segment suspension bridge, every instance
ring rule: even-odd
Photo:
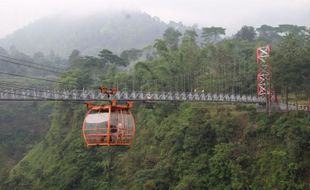
[[[9,101],[48,101],[46,100],[55,101],[107,101],[115,99],[122,101],[197,101],[220,102],[233,102],[256,103],[261,103],[266,102],[264,98],[255,96],[247,95],[216,94],[211,93],[185,92],[141,92],[137,91],[129,92],[118,92],[112,96],[100,93],[98,90],[63,90],[61,91],[57,90],[53,91],[47,90],[45,91],[33,89],[29,89],[25,90],[21,89],[14,89],[5,89],[0,92],[0,100]]]
[[[97,90],[89,89],[62,89],[36,88],[0,81],[0,101],[94,101],[109,101],[114,99],[120,101],[175,101],[180,102],[184,101],[199,102],[215,102],[238,103],[247,103],[261,105],[267,108],[266,112],[272,109],[272,105],[276,105],[278,111],[291,110],[305,111],[309,110],[308,106],[296,105],[290,104],[287,108],[285,103],[278,102],[277,98],[273,92],[271,85],[271,72],[270,65],[268,60],[270,55],[270,46],[257,48],[257,58],[258,70],[256,78],[257,83],[255,83],[255,77],[252,76],[250,80],[245,79],[249,74],[254,75],[243,65],[237,65],[231,69],[230,73],[224,73],[224,77],[218,78],[214,77],[211,72],[203,69],[196,72],[186,73],[182,75],[167,77],[164,82],[159,80],[147,81],[152,86],[143,86],[141,81],[134,79],[125,83],[114,82],[114,85],[120,90],[113,95],[104,94]],[[28,67],[32,69],[59,74],[63,73],[64,69],[30,62],[13,58],[8,56],[0,55],[0,61],[10,63],[19,66]],[[33,80],[40,80],[46,82],[57,83],[61,84],[64,83],[58,80],[37,77],[5,72],[0,72],[1,75],[6,75],[14,77],[20,77]],[[160,89],[160,85],[165,86]],[[222,70],[225,70],[225,66]],[[101,81],[96,82],[101,83]]]

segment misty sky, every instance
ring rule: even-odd
[[[221,26],[227,28],[228,33],[236,32],[243,25],[259,26],[263,24],[275,25],[282,24],[293,24],[310,26],[310,0],[169,0],[79,0],[0,0],[0,38],[1,38],[17,29],[26,25],[42,17],[54,15],[68,15],[81,16],[90,14],[101,11],[105,12],[113,10],[139,10],[158,17],[165,22],[172,20],[178,22],[180,21],[187,25],[198,24],[199,27],[208,26]]]

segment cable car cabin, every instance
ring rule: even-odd
[[[135,122],[134,118],[129,109],[133,107],[133,102],[127,102],[127,105],[117,105],[115,100],[109,105],[95,106],[90,103],[85,103],[89,110],[84,120],[83,127],[83,134],[85,142],[88,146],[128,146],[131,144],[135,134]]]

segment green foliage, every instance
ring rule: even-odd
[[[136,105],[135,113],[137,120],[137,134],[133,145],[129,148],[111,148],[105,147],[85,148],[81,134],[81,123],[85,111],[82,105],[61,103],[56,105],[54,112],[51,128],[44,141],[34,147],[27,155],[11,172],[3,187],[17,189],[25,188],[36,189],[46,188],[51,189],[189,189],[270,189],[278,188],[283,189],[304,189],[305,185],[303,181],[307,176],[310,165],[308,158],[310,153],[308,140],[310,133],[310,117],[306,114],[283,114],[272,116],[268,130],[261,131],[258,125],[267,125],[259,121],[269,116],[260,113],[250,120],[246,112],[234,111],[236,107],[205,105],[199,109],[195,103],[155,105],[153,110],[145,109],[144,105]]]
[[[195,29],[189,29],[184,32],[184,36],[182,40],[184,41],[187,40],[194,42],[196,42],[196,38],[198,37],[197,31],[196,33]]]
[[[221,27],[217,27],[211,26],[213,27],[206,27],[202,28],[202,37],[203,37],[205,42],[209,43],[218,42],[220,38],[221,35],[225,35],[225,31],[226,29]]]
[[[263,25],[258,28],[256,28],[256,31],[259,33],[258,38],[265,41],[269,42],[269,43],[276,40],[279,40],[281,37],[278,33],[277,27],[273,27],[268,25]]]
[[[126,61],[128,62],[132,61],[136,61],[140,56],[141,58],[142,52],[143,51],[136,49],[132,49],[128,50],[124,50],[120,55],[120,59],[121,58]]]
[[[273,50],[272,60],[271,60],[273,71],[273,83],[275,88],[278,92],[282,92],[288,98],[289,93],[293,93],[297,99],[307,99],[310,95],[310,88],[309,86],[310,76],[308,73],[310,66],[309,58],[310,43],[306,40],[306,36],[301,36],[294,33],[289,33]]]
[[[113,54],[112,52],[106,49],[104,49],[100,51],[98,56],[99,56],[100,61],[101,61],[105,64],[110,64],[112,63],[116,65],[122,66],[126,66],[128,63],[124,60],[118,56]]]
[[[168,52],[168,49],[165,41],[160,39],[156,39],[158,40],[155,40],[155,42],[153,46],[156,50],[160,56],[165,56],[163,57],[167,56]]]
[[[8,174],[12,167],[18,163],[28,151],[32,149],[34,145],[40,142],[43,138],[45,134],[48,130],[50,124],[49,120],[48,115],[51,111],[51,106],[45,105],[41,103],[30,103],[10,102],[6,103],[2,102],[0,105],[0,148],[0,184],[5,180]]]
[[[242,40],[253,41],[255,40],[256,35],[254,27],[250,26],[244,26],[235,34],[235,38]]]
[[[179,38],[182,34],[177,30],[171,27],[168,27],[165,31],[163,35],[163,37],[167,44],[169,48],[169,49],[173,50],[177,50],[179,42]]]
[[[310,118],[308,113],[276,113],[270,116],[264,113],[256,113],[252,105],[225,105],[188,102],[184,103],[167,102],[153,104],[153,110],[147,109],[144,103],[136,103],[133,111],[137,121],[137,133],[132,147],[105,147],[85,148],[81,132],[81,127],[86,109],[81,103],[67,102],[57,102],[53,107],[49,131],[40,143],[36,144],[14,168],[6,170],[7,174],[1,181],[1,189],[126,189],[130,190],[157,189],[163,190],[170,189],[291,189],[308,189],[310,164],[309,159]],[[251,89],[256,89],[251,85],[255,79],[255,46],[262,42],[255,42],[253,36],[241,35],[242,40],[232,39],[201,47],[197,43],[197,34],[193,29],[185,32],[180,43],[178,41],[179,33],[173,29],[168,29],[163,39],[156,40],[154,45],[157,54],[151,59],[137,62],[128,72],[123,70],[123,60],[134,60],[136,51],[126,52],[120,57],[105,49],[100,52],[98,57],[89,56],[81,57],[78,51],[73,51],[70,58],[70,70],[61,77],[59,87],[69,89],[98,86],[97,80],[114,86],[118,85],[127,90],[142,90],[149,89],[157,91],[174,89],[171,82],[186,73],[196,73],[187,84],[177,80],[176,87],[182,86],[183,91],[193,91],[193,87],[212,91],[212,86],[202,87],[195,84],[200,81],[211,82],[208,76],[212,75],[226,82],[222,89],[234,93],[245,93]],[[279,43],[279,50],[297,43],[292,37]],[[240,76],[231,75],[229,71],[236,72],[237,69],[249,72],[253,78],[245,78],[245,74]],[[294,60],[296,51],[304,60],[308,60],[308,55],[304,55],[296,49],[286,58]],[[235,63],[236,59],[242,60],[242,68]],[[242,92],[241,84],[249,88]],[[301,52],[309,51],[307,45]],[[306,85],[304,78],[301,85]],[[0,117],[4,121],[7,116]]]

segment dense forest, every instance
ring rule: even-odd
[[[1,144],[9,143],[2,149],[11,152],[24,148],[13,144],[31,144],[25,157],[20,155],[11,163],[4,158],[0,181],[1,189],[177,189],[310,189],[310,114],[305,112],[275,113],[256,113],[255,105],[233,104],[176,102],[154,103],[150,106],[143,103],[136,103],[133,110],[137,123],[137,134],[131,147],[104,147],[86,148],[81,133],[81,126],[86,110],[83,104],[74,102],[50,102],[33,105],[45,111],[35,109],[31,114],[33,119],[38,120],[36,124],[31,119],[24,121],[24,117],[16,118],[16,124],[33,125],[33,130],[38,133],[26,133],[32,142],[22,142],[20,136],[11,142],[5,139],[11,135],[5,131],[18,133],[17,127],[8,129],[8,123],[1,122],[1,128],[4,132]],[[225,29],[220,27],[204,27],[199,35],[193,28],[182,32],[172,27],[167,28],[161,37],[152,44],[154,50],[147,56],[143,56],[143,50],[133,49],[124,51],[118,55],[107,49],[100,50],[97,56],[82,56],[78,50],[73,50],[68,60],[68,69],[61,77],[54,88],[65,89],[98,88],[100,82],[110,86],[117,86],[121,89],[132,90],[132,81],[137,81],[134,88],[159,91],[181,86],[186,91],[201,90],[221,90],[242,93],[255,92],[256,70],[255,57],[256,47],[270,43],[272,44],[273,85],[280,97],[287,97],[292,101],[306,102],[310,94],[310,37],[308,28],[292,25],[281,25],[274,27],[264,25],[258,28],[244,26],[230,39],[224,38]],[[184,72],[191,73],[191,82],[180,85],[178,80],[171,86],[171,76],[184,76]],[[241,70],[237,77],[232,78],[231,72]],[[19,106],[7,103],[0,108]],[[212,85],[202,86],[197,81],[215,85],[217,89]],[[219,84],[210,81],[210,80],[223,81]],[[9,119],[9,114],[0,119]],[[212,78],[205,77],[207,72]],[[17,160],[23,157],[15,166]],[[242,64],[243,71],[238,64]]]

